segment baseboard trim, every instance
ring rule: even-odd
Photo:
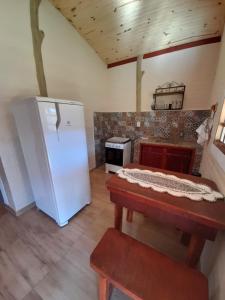
[[[18,216],[16,217],[20,216],[32,208],[36,206],[35,203],[36,202],[33,202],[29,204],[23,208],[17,211],[14,210],[14,209],[7,205],[5,205],[5,208],[11,213],[15,216]]]

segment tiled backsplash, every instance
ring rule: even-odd
[[[210,110],[191,110],[187,111],[153,111],[137,113],[133,112],[114,112],[110,113],[106,112],[94,112],[94,133],[95,139],[96,165],[98,166],[104,163],[104,144],[107,139],[113,136],[128,137],[133,141],[141,137],[152,137],[166,139],[168,142],[180,138],[185,141],[196,142],[197,138],[197,135],[195,131],[199,126],[210,114]],[[198,153],[203,151],[200,146],[198,146]],[[140,127],[137,127],[137,121],[140,121]]]

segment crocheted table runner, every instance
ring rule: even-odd
[[[125,179],[131,183],[136,183],[143,187],[147,188],[151,188],[155,191],[160,192],[166,192],[174,196],[181,197],[186,197],[192,200],[200,201],[201,200],[205,200],[213,202],[220,198],[224,198],[222,194],[216,191],[212,190],[209,186],[201,184],[196,183],[186,179],[179,178],[175,176],[159,172],[154,172],[149,170],[133,169],[128,169],[124,168],[117,172],[118,176]]]

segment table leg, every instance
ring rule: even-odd
[[[122,229],[122,223],[123,211],[123,207],[117,204],[115,204],[115,216],[114,225],[115,229],[119,230],[120,232]]]
[[[128,222],[132,223],[133,219],[133,212],[134,211],[127,209],[127,222]]]
[[[99,281],[99,300],[108,300],[109,298],[109,287],[108,280],[104,277],[100,276]]]
[[[195,267],[198,262],[200,257],[205,243],[205,239],[204,239],[199,236],[195,234],[194,233],[191,237],[190,242],[188,247],[188,251],[186,259],[186,262],[189,266],[194,267]]]

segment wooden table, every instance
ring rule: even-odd
[[[115,228],[122,231],[122,223],[123,207],[126,207],[128,210],[142,213],[147,216],[166,224],[171,224],[177,227],[186,233],[190,234],[191,238],[188,247],[186,262],[189,266],[195,266],[199,259],[206,240],[214,241],[219,230],[225,230],[225,204],[224,200],[217,200],[216,202],[200,201],[194,201],[184,197],[177,197],[164,193],[157,192],[149,188],[144,188],[136,184],[130,183],[126,180],[121,178],[114,174],[105,184],[110,192],[110,199],[115,205]],[[188,179],[198,183],[206,184],[217,191],[217,187],[215,183],[207,179],[196,177],[190,175],[172,172],[163,170],[164,173],[175,175],[178,177]],[[162,170],[148,167],[136,164],[128,164],[126,168],[136,168],[162,172]]]

